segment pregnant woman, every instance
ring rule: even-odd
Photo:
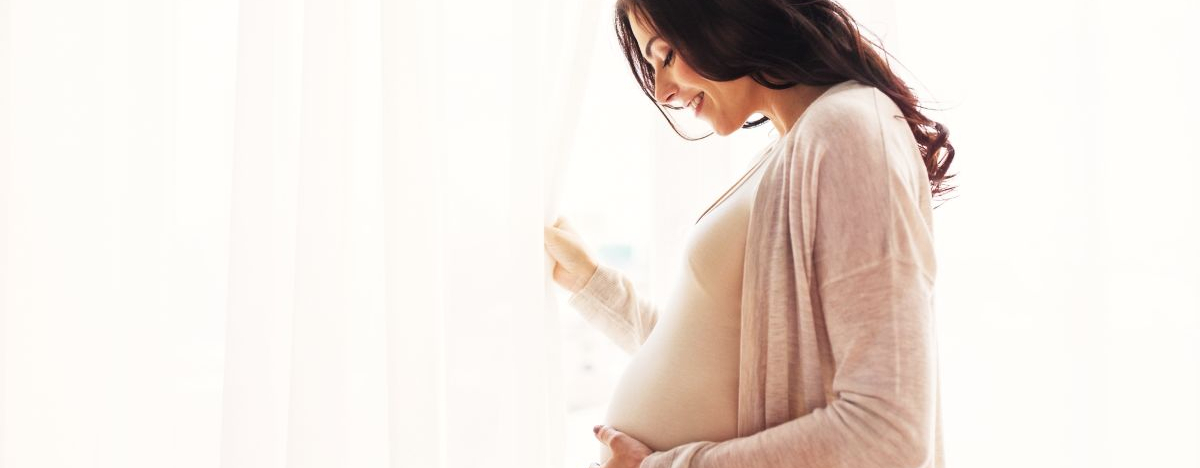
[[[860,36],[852,18],[835,2],[818,0],[618,0],[615,31],[637,81],[656,106],[691,110],[721,135],[770,122],[781,136],[753,160],[745,175],[703,213],[688,234],[679,276],[661,306],[637,294],[627,276],[595,260],[573,228],[563,219],[546,228],[546,249],[555,260],[554,281],[571,292],[570,305],[633,357],[616,388],[605,421],[595,430],[602,447],[599,466],[616,467],[944,467],[933,307],[935,270],[931,199],[950,189],[943,184],[954,153],[944,126],[923,116],[910,89],[892,72],[871,43]]]

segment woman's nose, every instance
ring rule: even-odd
[[[675,100],[677,96],[677,88],[669,83],[664,81],[662,82],[656,82],[655,87],[655,97],[660,105],[668,104],[673,105],[672,100]]]

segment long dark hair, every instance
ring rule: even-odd
[[[748,75],[761,85],[773,89],[786,89],[798,84],[822,86],[853,80],[875,87],[893,100],[910,126],[927,169],[933,197],[937,197],[955,188],[943,183],[954,176],[946,174],[955,152],[948,138],[948,128],[924,115],[914,93],[890,68],[879,53],[884,48],[861,35],[857,22],[839,5],[832,0],[617,0],[614,23],[618,39],[632,71],[642,89],[682,138],[696,140],[682,134],[654,97],[654,69],[641,55],[629,19],[631,13],[669,43],[676,54],[700,75],[712,81],[731,81]],[[767,122],[769,118],[743,123],[742,128],[753,128]]]

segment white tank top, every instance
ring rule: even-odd
[[[659,452],[684,443],[702,440],[721,441],[736,437],[741,292],[746,238],[750,214],[761,177],[773,151],[768,150],[758,157],[745,176],[711,207],[688,232],[678,276],[667,299],[659,309],[659,318],[651,334],[633,357],[616,386],[608,408],[606,423],[632,436]],[[601,463],[612,457],[607,447],[601,445]]]

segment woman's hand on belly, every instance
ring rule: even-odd
[[[612,455],[602,466],[596,463],[592,464],[590,468],[598,466],[602,468],[638,468],[643,460],[653,452],[649,447],[634,438],[607,425],[594,426],[594,433],[600,441],[609,447]]]

